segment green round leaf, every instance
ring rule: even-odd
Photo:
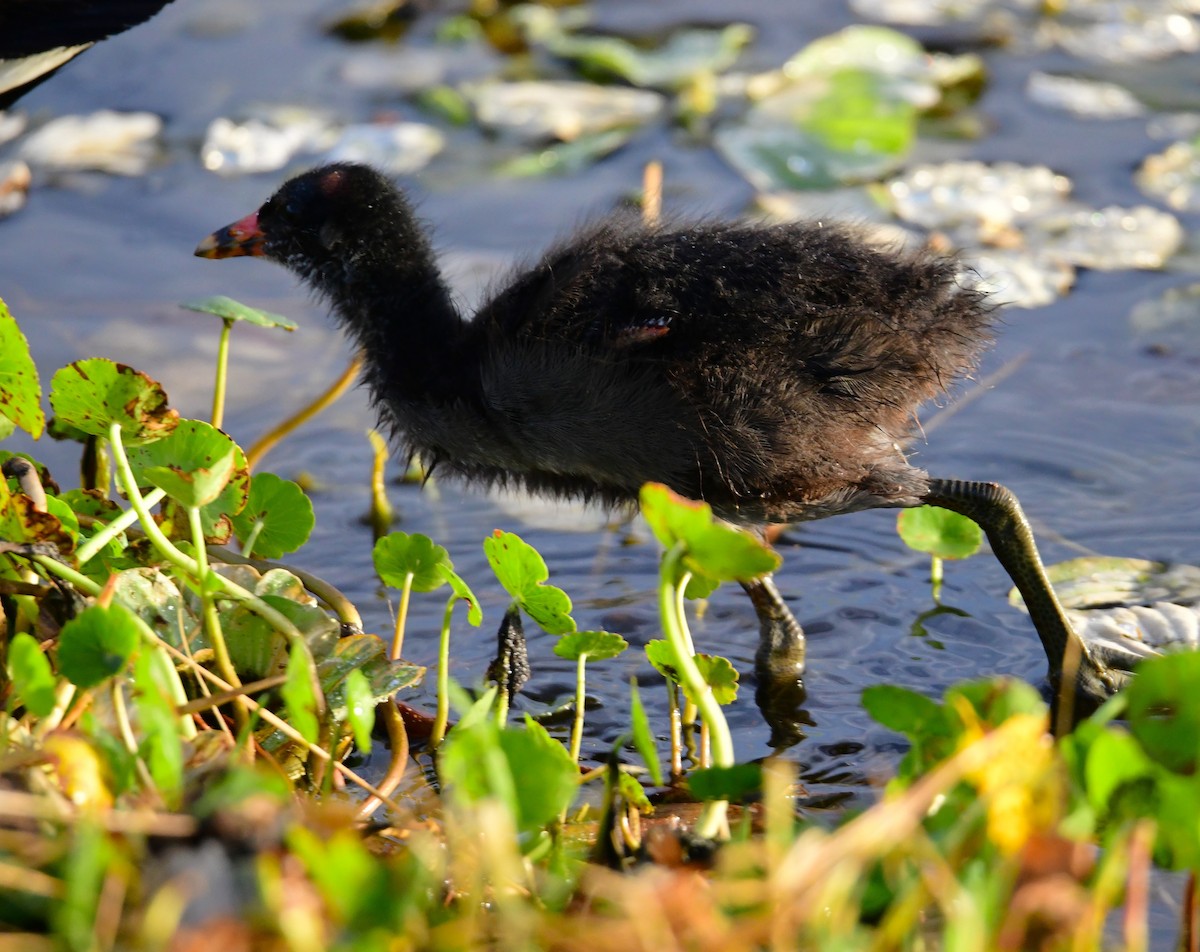
[[[1176,774],[1195,775],[1200,764],[1200,652],[1184,651],[1146,660],[1140,663],[1126,693],[1130,731],[1150,758]]]
[[[64,625],[61,632],[57,652],[57,663],[61,674],[78,687],[89,689],[121,671],[137,646],[139,638],[136,620],[131,611],[115,603],[108,606],[91,605]]]
[[[4,302],[0,299],[0,417],[27,431],[36,439],[40,437],[46,421],[41,406],[41,389],[36,367],[30,355],[27,341]]]
[[[287,317],[253,308],[221,294],[181,303],[181,307],[190,310],[214,315],[229,321],[244,322],[263,327],[277,327],[289,331],[295,330],[297,325]]]
[[[249,475],[244,455],[233,440],[221,431],[201,420],[181,420],[170,435],[151,444],[131,448],[128,453],[129,461],[139,482],[147,482],[164,490],[180,505],[191,508],[208,506],[221,498],[227,505],[237,504],[237,510],[222,509],[222,514],[239,510],[244,507],[249,487]],[[225,493],[232,484],[232,492]]]
[[[977,524],[963,515],[933,506],[922,506],[901,511],[897,520],[897,529],[902,539],[910,548],[946,559],[963,559],[977,552],[982,542],[982,531]]]
[[[675,653],[670,643],[664,639],[652,639],[646,643],[644,649],[647,659],[659,674],[675,683],[679,682]]]
[[[277,559],[300,548],[308,539],[316,522],[311,500],[298,484],[267,472],[253,474],[250,484],[246,507],[231,517],[234,533],[243,544],[253,535],[252,554],[258,558]]]
[[[453,569],[447,551],[424,535],[393,532],[379,539],[373,549],[373,559],[376,570],[384,584],[394,588],[403,588],[407,577],[412,574],[412,589],[421,592],[431,591],[443,585],[447,580],[442,568]]]
[[[651,483],[643,487],[640,494],[642,513],[659,542],[667,549],[682,541],[688,547],[683,562],[688,571],[720,581],[756,578],[775,570],[780,562],[778,555],[754,536],[715,519],[709,505],[684,499],[664,485]]]
[[[631,680],[631,720],[633,741],[647,768],[653,783],[660,786],[663,784],[663,772],[656,745],[646,712],[645,707],[641,701],[636,680]]]
[[[62,423],[90,436],[107,437],[111,423],[119,424],[125,443],[132,445],[158,440],[172,431],[178,422],[178,413],[168,407],[166,393],[157,382],[128,366],[98,357],[74,362],[59,370],[52,379],[50,401],[53,410]]]
[[[39,717],[45,717],[53,711],[56,703],[56,683],[49,661],[33,637],[27,633],[19,632],[11,640],[8,647],[8,674],[17,695],[28,711]]]
[[[467,726],[462,720],[449,735],[439,754],[439,770],[449,797],[456,807],[469,809],[483,800],[497,800],[509,809],[519,830],[527,834],[540,831],[570,805],[578,789],[579,771],[563,745],[550,736],[545,728],[526,716],[524,729],[498,729],[493,721],[485,720]]]
[[[290,724],[311,744],[318,740],[319,726],[317,715],[318,703],[313,684],[314,672],[310,655],[300,644],[294,644],[291,649],[286,671],[286,680],[281,690],[286,707]]]
[[[589,659],[603,660],[615,657],[624,651],[628,646],[628,642],[621,636],[612,632],[594,630],[569,633],[559,638],[553,648],[555,655],[568,660],[577,660],[582,655],[586,653]]]
[[[687,777],[688,790],[699,800],[704,801],[724,800],[739,801],[761,794],[763,781],[761,764],[747,763],[723,767],[712,767],[693,770]]]
[[[370,683],[362,670],[354,669],[347,673],[344,685],[347,719],[352,728],[357,748],[365,753],[370,752],[375,716],[375,701]]]
[[[442,573],[450,585],[456,598],[466,603],[468,607],[468,623],[477,627],[481,624],[483,615],[477,598],[464,580],[448,567],[442,566]]]
[[[739,674],[730,661],[724,657],[699,653],[694,659],[704,681],[709,685],[718,704],[724,705],[729,704],[736,700],[738,686]],[[688,694],[686,684],[683,689]],[[699,699],[691,698],[694,702]]]
[[[569,597],[560,588],[544,584],[549,575],[545,562],[537,551],[517,535],[497,530],[482,543],[486,557],[501,584],[527,614],[541,627],[550,634],[564,634],[575,631],[576,623],[570,614],[572,606]]]

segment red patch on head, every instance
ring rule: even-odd
[[[319,182],[319,188],[324,195],[331,197],[339,193],[343,188],[345,184],[345,172],[341,169],[334,169],[322,176]]]

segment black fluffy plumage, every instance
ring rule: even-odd
[[[22,96],[47,79],[63,65],[99,41],[132,28],[156,15],[171,0],[0,0],[0,110],[9,108]]]
[[[398,438],[434,465],[473,481],[618,504],[635,500],[642,483],[659,480],[688,497],[705,499],[721,517],[744,523],[806,520],[859,509],[918,505],[928,488],[928,476],[907,462],[899,446],[912,435],[917,407],[969,371],[990,338],[990,313],[978,293],[960,287],[952,260],[878,249],[845,228],[815,223],[766,226],[707,222],[688,227],[648,228],[633,218],[600,222],[544,255],[465,320],[456,309],[429,244],[403,194],[369,167],[342,164],[315,169],[288,182],[240,227],[240,243],[218,234],[197,252],[215,256],[254,253],[278,260],[329,299],[338,318],[363,349],[369,390]]]

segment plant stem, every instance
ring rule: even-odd
[[[353,359],[341,376],[322,394],[314,401],[270,430],[256,441],[246,453],[248,467],[253,470],[276,444],[290,433],[318,414],[338,399],[353,383],[362,365],[362,358],[361,354]]]
[[[678,542],[663,555],[659,592],[660,611],[667,639],[674,651],[677,671],[686,694],[693,698],[711,734],[712,759],[715,766],[728,767],[734,764],[734,746],[728,724],[710,686],[705,681],[688,650],[690,639],[685,619],[679,611],[678,592],[685,588],[691,573],[681,571],[681,560],[686,551],[686,543]],[[696,825],[696,834],[708,838],[717,838],[726,827],[727,801],[711,801],[705,804]],[[679,576],[678,584],[671,582]]]
[[[115,537],[137,521],[138,513],[132,508],[122,512],[78,548],[75,554],[79,564],[84,565]],[[166,492],[156,487],[144,496],[144,502],[147,508],[155,506],[166,497]]]
[[[575,711],[575,715],[572,729],[569,752],[573,761],[578,764],[581,745],[584,717],[585,693],[585,667],[587,659],[587,652],[581,652],[577,661]]]
[[[118,727],[118,732],[127,752],[132,756],[139,778],[146,790],[152,791],[161,797],[156,784],[146,764],[139,755],[137,742],[129,720],[120,678],[113,678],[111,685],[111,698],[114,714]]]
[[[265,525],[264,521],[255,521],[255,522],[242,545],[242,553],[248,558],[252,558],[254,546]]]
[[[675,681],[668,678],[667,683],[669,707],[669,725],[671,760],[670,774],[672,782],[679,781],[683,777],[682,742],[682,724],[679,697],[679,688]]]
[[[213,597],[210,579],[213,574],[208,565],[206,543],[201,522],[199,507],[187,507],[188,517],[195,547],[203,623],[213,649],[218,669],[223,678],[236,688],[241,688],[241,683],[233,664],[222,632]],[[239,707],[238,712],[244,713]]]
[[[339,622],[361,632],[363,625],[361,616],[352,602],[330,583],[295,566],[271,560],[255,559],[220,546],[209,546],[210,555],[219,561],[234,564],[250,565],[263,572],[273,569],[281,569],[297,577],[307,590],[325,604],[327,608],[337,615]]]
[[[449,642],[452,611],[457,599],[451,598],[446,605],[439,642],[437,678],[437,708],[429,742],[431,749],[436,749],[444,738],[448,723],[450,703],[449,694]]]
[[[312,755],[330,763],[338,772],[370,794],[380,799],[381,803],[398,814],[403,812],[397,804],[351,769],[335,759],[330,752],[308,741],[293,727],[265,706],[242,694],[238,696],[237,702],[308,751]],[[144,635],[154,644],[167,652],[198,676],[207,680],[221,691],[234,691],[233,687],[202,665],[187,657],[184,653],[157,636],[149,627],[144,626]]]
[[[194,579],[200,577],[197,562],[181,551],[163,534],[146,505],[146,497],[142,496],[123,448],[119,423],[110,425],[110,440],[117,469],[118,482],[128,498],[147,536],[165,559]],[[238,584],[216,573],[211,573],[211,579],[227,596],[245,602],[248,608],[292,640],[299,639],[303,644],[303,636],[290,619]]]
[[[693,657],[696,653],[695,646],[690,634],[690,630],[686,624],[685,605],[685,596],[686,582],[676,587],[675,596],[675,605],[676,615],[682,622],[682,631],[686,639],[686,649],[689,657]],[[697,716],[697,704],[685,693],[683,699],[683,704],[680,717],[682,726],[692,727],[695,723]]]
[[[397,611],[393,636],[388,658],[394,661],[400,659],[403,643],[412,587],[415,576],[413,572],[407,572],[401,590],[400,601]]]
[[[234,321],[225,317],[219,340],[218,348],[211,423],[214,428],[220,429],[223,424],[223,417],[227,384],[227,375],[230,337]]]
[[[385,440],[375,429],[368,431],[367,435],[373,451],[373,460],[371,474],[371,506],[369,516],[369,522],[376,540],[386,534],[395,520],[395,512],[387,496],[385,474],[389,451]]]

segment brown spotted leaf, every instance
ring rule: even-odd
[[[50,402],[58,420],[88,435],[106,437],[113,422],[120,426],[124,440],[131,445],[152,442],[170,433],[177,426],[178,414],[168,406],[167,396],[161,385],[146,375],[126,365],[100,358],[90,358],[75,362],[59,370],[52,379]]]
[[[0,415],[28,432],[36,439],[40,437],[45,425],[44,414],[41,407],[41,390],[36,367],[30,355],[27,342],[4,302],[0,299]]]

